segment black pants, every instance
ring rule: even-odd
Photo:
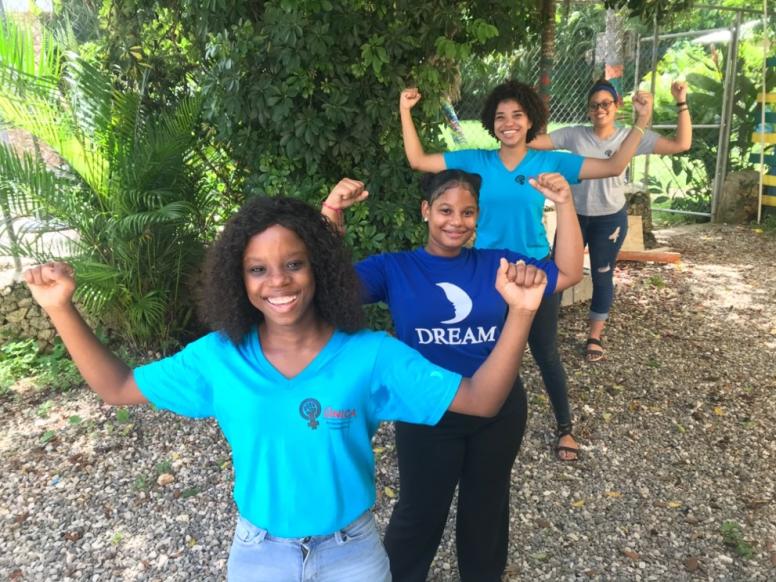
[[[557,334],[560,304],[560,293],[544,297],[535,316],[529,333],[528,342],[533,357],[539,369],[557,421],[558,426],[570,426],[572,422],[568,397],[566,376],[557,345]]]
[[[448,412],[434,427],[396,422],[396,439],[400,477],[399,497],[386,531],[384,543],[390,559],[392,576],[396,582],[424,582],[442,536],[456,485],[459,489],[456,529],[456,541],[459,569],[462,582],[498,582],[506,565],[509,519],[509,494],[511,470],[522,440],[527,416],[527,399],[522,383],[519,379],[498,415],[492,418],[482,418]]]

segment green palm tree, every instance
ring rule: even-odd
[[[38,260],[67,260],[75,267],[79,283],[78,299],[88,312],[139,348],[163,345],[186,327],[193,303],[186,285],[200,264],[204,246],[222,212],[216,190],[208,186],[206,166],[211,162],[196,140],[201,100],[195,97],[182,100],[173,110],[152,116],[143,109],[141,93],[114,91],[109,74],[72,52],[60,50],[45,30],[39,41],[39,55],[36,59],[31,31],[6,21],[0,31],[0,128],[23,129],[56,154],[61,163],[54,167],[44,162],[38,151],[20,153],[0,141],[0,200],[15,217],[28,217],[27,226],[17,229],[17,240],[0,247],[3,253],[14,252]],[[41,232],[40,221],[59,226],[67,234],[52,246],[50,233]]]

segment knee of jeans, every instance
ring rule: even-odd
[[[608,282],[613,279],[614,263],[612,262],[606,262],[606,263],[597,265],[591,268],[591,277],[594,283],[597,282]]]
[[[235,530],[235,539],[243,544],[259,544],[266,538],[267,530],[257,527],[243,517],[238,517],[237,524]]]

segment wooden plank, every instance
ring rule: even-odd
[[[617,260],[622,261],[648,262],[669,263],[678,263],[681,259],[680,253],[667,251],[656,251],[647,250],[643,251],[621,251],[618,255]]]
[[[763,155],[763,164],[770,166],[776,166],[776,155]],[[750,154],[749,159],[751,163],[760,164],[760,156],[759,152]]]
[[[628,232],[622,246],[621,251],[643,251],[644,250],[643,224],[641,215],[628,215]]]
[[[752,143],[776,143],[776,133],[752,133]]]
[[[643,234],[643,224],[641,215],[628,215],[628,232],[621,250],[644,251]],[[556,216],[555,212],[545,212],[543,219],[549,243],[553,244],[556,227]]]
[[[776,103],[776,92],[766,93],[764,95],[761,92],[757,94],[756,102],[761,103],[765,102],[768,103]]]
[[[763,178],[763,184],[767,185],[768,186],[776,186],[776,175],[764,175]]]
[[[762,200],[762,205],[765,206],[769,206],[776,207],[776,196],[763,195]]]

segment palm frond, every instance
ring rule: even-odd
[[[151,229],[157,226],[184,221],[191,213],[191,207],[188,203],[182,202],[175,202],[153,210],[135,213],[124,217],[115,222],[115,227],[119,235],[123,237],[128,236],[152,236]]]
[[[13,88],[17,94],[36,93],[42,91],[47,94],[55,88],[61,68],[61,55],[51,34],[44,30],[40,33],[37,48],[32,30],[27,27],[17,25],[12,20],[4,19],[0,24],[0,85]]]
[[[6,203],[15,216],[29,216],[34,214],[34,209],[38,207],[35,201],[46,199],[59,188],[59,179],[43,162],[27,152],[19,154],[8,144],[0,141],[0,196]]]

